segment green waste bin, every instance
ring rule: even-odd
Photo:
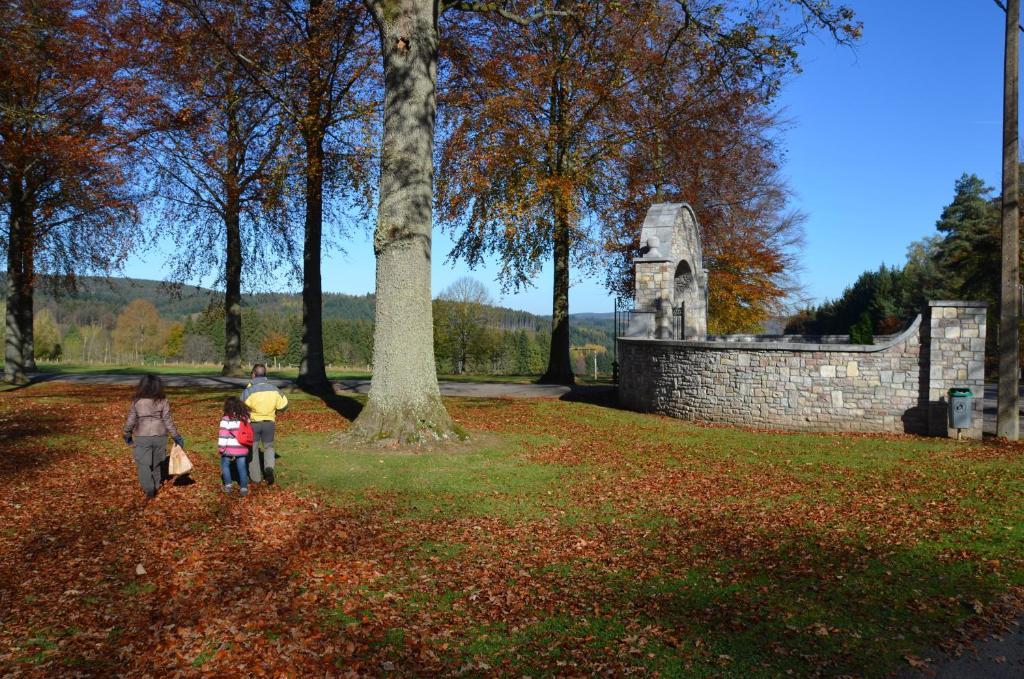
[[[949,389],[948,393],[949,399],[949,422],[951,427],[959,429],[968,429],[972,427],[973,404],[974,393],[968,388],[961,387]]]

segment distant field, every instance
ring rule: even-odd
[[[40,372],[53,373],[86,374],[119,374],[130,375],[150,373],[177,375],[218,376],[222,373],[220,364],[188,364],[180,363],[141,365],[109,364],[39,363]],[[363,369],[336,368],[328,371],[329,377],[336,379],[350,379],[369,378],[370,373]],[[268,376],[285,379],[294,379],[299,371],[294,367],[285,367],[275,368],[271,366],[268,370]]]

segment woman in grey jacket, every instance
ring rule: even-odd
[[[162,469],[167,456],[167,440],[168,434],[179,445],[184,447],[184,441],[176,429],[171,414],[170,406],[164,394],[162,382],[157,375],[147,374],[140,379],[124,428],[124,440],[127,445],[134,446],[133,455],[142,489],[149,500],[154,497],[164,477]]]

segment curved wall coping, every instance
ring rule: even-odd
[[[633,344],[647,344],[659,346],[674,346],[691,349],[703,349],[729,351],[779,351],[802,352],[859,353],[875,353],[887,350],[904,342],[919,332],[922,317],[919,313],[907,329],[884,342],[870,345],[822,343],[739,341],[701,341],[667,340],[640,338],[619,337],[617,341]],[[962,306],[976,306],[968,303]]]
[[[968,308],[974,307],[977,308],[983,307],[987,308],[988,303],[984,301],[958,300],[936,300],[927,302],[929,307],[945,307]]]

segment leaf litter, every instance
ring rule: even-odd
[[[339,503],[328,488],[258,487],[244,502],[221,494],[215,454],[193,454],[195,485],[165,485],[155,501],[143,503],[130,457],[117,440],[130,392],[124,388],[45,384],[0,395],[0,670],[8,676],[245,674],[255,676],[582,674],[877,674],[925,662],[926,648],[941,644],[954,653],[994,626],[1007,626],[1022,610],[1020,539],[1020,446],[935,447],[905,464],[854,472],[840,462],[798,463],[785,435],[753,434],[740,442],[745,452],[704,450],[723,430],[691,428],[661,418],[630,415],[625,427],[594,406],[543,401],[449,402],[454,419],[471,431],[538,436],[517,449],[529,464],[562,465],[571,471],[562,482],[532,501],[543,506],[541,518],[406,514],[392,493],[379,493],[368,506]],[[192,445],[216,422],[220,401],[206,393],[172,393],[176,420]],[[297,399],[286,428],[328,434],[345,427],[344,421],[312,399]],[[866,444],[898,448],[907,438],[863,437]],[[936,477],[927,462],[966,469]],[[1011,530],[997,534],[990,516],[998,513]]]

